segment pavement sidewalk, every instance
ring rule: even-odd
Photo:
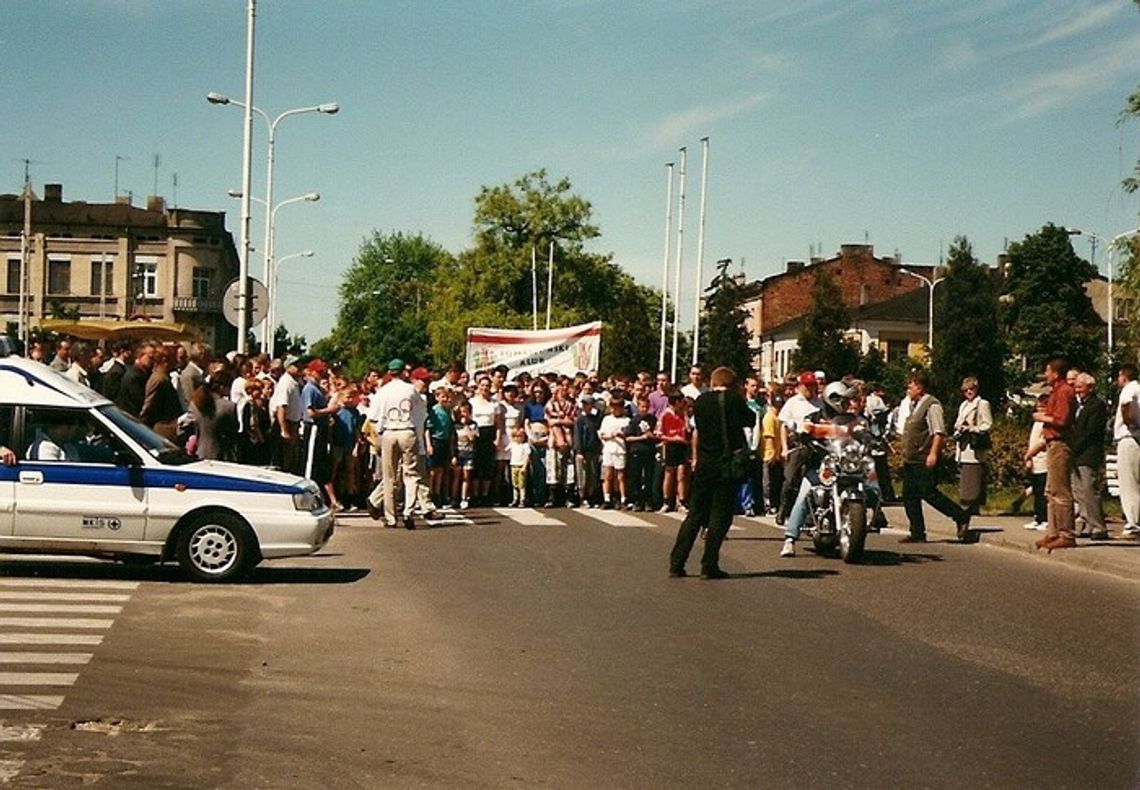
[[[1056,550],[1050,554],[1035,548],[1035,542],[1045,534],[1040,531],[1025,529],[1023,525],[1029,520],[1026,516],[983,516],[974,517],[970,527],[980,534],[979,544],[1030,553],[1043,561],[1060,563],[1108,574],[1131,581],[1140,581],[1140,539],[1121,537],[1122,523],[1109,523],[1110,540],[1101,542],[1078,537],[1078,546],[1072,549]],[[956,541],[956,528],[953,522],[926,505],[925,511],[928,539],[932,541]],[[907,519],[900,505],[890,505],[885,509],[891,533],[906,534]],[[760,521],[769,526],[782,530],[771,517],[761,517]]]

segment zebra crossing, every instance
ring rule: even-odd
[[[56,710],[63,704],[67,688],[76,684],[81,668],[90,662],[104,635],[138,586],[138,582],[102,580],[8,578],[0,580],[0,711]]]
[[[573,514],[606,526],[620,528],[675,529],[685,516],[684,512],[659,513],[654,511],[640,512],[618,509],[608,510],[600,508],[553,509],[531,508],[495,507],[460,511],[449,508],[440,508],[441,519],[428,523],[429,527],[473,526],[478,527],[493,526],[506,520],[525,527],[555,527],[567,525],[566,516]],[[342,513],[337,516],[337,528],[350,527],[377,527],[383,524],[370,520],[364,513]],[[744,528],[734,523],[730,530],[739,531]]]

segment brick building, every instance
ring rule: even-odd
[[[833,275],[852,318],[851,334],[865,352],[874,342],[889,359],[910,355],[922,356],[927,330],[928,290],[921,280],[903,273],[903,268],[928,278],[935,277],[935,267],[927,264],[902,264],[896,257],[875,257],[872,244],[844,244],[835,257],[809,261],[788,261],[784,272],[763,279],[752,288],[753,294],[744,304],[755,366],[764,378],[781,377],[788,372],[803,316],[810,306],[812,285],[817,272],[824,268]]]
[[[47,184],[42,200],[32,194],[27,285],[29,325],[34,328],[44,319],[59,313],[124,320],[137,316],[183,324],[208,343],[220,348],[233,347],[237,331],[224,320],[221,298],[228,283],[238,276],[238,257],[232,235],[225,228],[225,213],[167,208],[162,197],[149,196],[145,209],[133,206],[126,197],[109,204],[64,201],[61,184]],[[12,326],[18,324],[21,287],[21,237],[25,228],[25,202],[21,195],[0,195],[0,256],[6,264],[0,284],[0,319]]]

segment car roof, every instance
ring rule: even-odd
[[[0,358],[0,404],[84,408],[109,404],[109,400],[100,394],[82,385],[44,364],[14,355]]]

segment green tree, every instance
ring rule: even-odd
[[[300,355],[306,352],[308,346],[306,336],[297,334],[291,334],[283,323],[278,325],[274,331],[272,352],[271,356],[277,358],[283,358],[288,355]]]
[[[1035,376],[1050,358],[1061,356],[1085,370],[1096,370],[1101,349],[1102,323],[1084,289],[1084,284],[1097,275],[1093,266],[1074,252],[1069,235],[1065,228],[1048,223],[1038,232],[1011,246],[1008,252],[1007,278],[1005,284],[1003,319],[1011,351],[1024,357],[1028,376]],[[974,342],[989,343],[992,338],[978,337]]]
[[[553,244],[553,300],[550,306],[551,326],[565,326],[596,320],[605,320],[602,339],[603,368],[617,360],[630,365],[651,365],[655,343],[639,341],[631,353],[615,358],[606,348],[653,335],[653,296],[614,264],[611,255],[588,252],[584,245],[600,235],[592,220],[590,203],[573,192],[568,178],[551,183],[544,169],[524,175],[511,184],[482,188],[475,200],[475,245],[441,269],[432,293],[432,314],[427,325],[428,338],[438,359],[462,357],[468,327],[532,328],[532,307],[538,312],[539,326],[546,326],[548,257]],[[533,304],[533,292],[537,289],[537,305]]]
[[[452,260],[449,252],[421,234],[387,233],[374,232],[372,236],[364,240],[352,265],[345,274],[340,286],[340,301],[336,326],[321,348],[344,363],[350,375],[357,376],[374,367],[380,367],[394,357],[428,363],[436,362],[429,345],[427,328],[430,314],[437,308],[432,302],[437,274],[448,269]]]
[[[1120,116],[1120,123],[1136,118],[1140,118],[1140,87],[1127,98],[1125,107]],[[1122,185],[1129,194],[1140,190],[1140,160],[1135,167],[1133,175],[1124,179]],[[1135,0],[1136,5],[1140,10],[1140,0]]]
[[[727,268],[731,261],[723,258],[718,267],[719,271],[706,291],[705,312],[699,357],[701,362],[708,370],[722,365],[732,369],[741,377],[750,370],[751,356],[745,324],[747,313],[742,307],[742,284],[737,278],[727,273]]]
[[[1004,398],[1004,368],[1005,352],[998,319],[997,287],[990,269],[977,261],[967,237],[957,236],[950,246],[945,279],[936,290],[935,329],[936,342],[932,353],[931,370],[935,392],[952,408],[960,401],[960,383],[964,377],[973,376],[978,379],[981,395],[992,403],[1000,403]]]
[[[888,365],[877,345],[873,343],[860,359],[856,373],[859,379],[869,384],[874,383],[884,383],[888,370]]]
[[[821,267],[816,273],[811,289],[811,300],[798,337],[798,347],[793,357],[792,366],[797,369],[825,370],[830,380],[857,371],[860,355],[858,349],[845,336],[851,322],[838,285],[830,272]]]
[[[1135,306],[1125,326],[1120,346],[1115,349],[1117,363],[1128,361],[1135,363],[1140,362],[1140,234],[1129,238],[1126,246],[1120,254],[1121,266],[1116,284],[1119,292],[1113,295],[1118,299],[1125,299]]]

